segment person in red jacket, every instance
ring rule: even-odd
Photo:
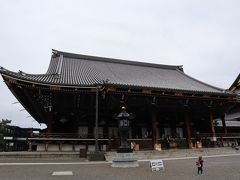
[[[198,160],[196,162],[197,170],[197,174],[200,175],[200,174],[203,175],[203,162],[205,161],[202,160],[202,156],[199,156]]]

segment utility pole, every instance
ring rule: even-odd
[[[97,85],[96,88],[96,100],[95,107],[96,105],[95,112],[95,151],[89,153],[88,156],[88,160],[91,161],[104,161],[105,159],[104,153],[103,152],[99,150],[98,141],[98,110],[99,106],[98,108],[99,96],[99,91],[101,86]]]
[[[96,100],[95,107],[96,105],[95,112],[95,151],[98,152],[99,151],[98,140],[98,104],[99,90],[99,85],[97,85],[96,90]]]

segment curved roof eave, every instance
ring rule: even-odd
[[[58,86],[70,88],[96,88],[96,84],[90,85],[78,85],[80,86],[74,85],[64,84],[54,83],[50,83],[49,81],[49,83],[41,81],[30,80],[22,77],[20,76],[15,75],[7,73],[1,72],[0,70],[0,72],[2,75],[3,76],[9,77],[14,79],[17,80],[27,83],[42,85],[49,86]],[[17,74],[16,72],[15,74]]]
[[[177,92],[182,92],[187,93],[200,94],[200,93],[204,94],[217,95],[232,96],[236,96],[236,94],[228,91],[223,90],[219,88],[216,89],[224,91],[222,92],[204,91],[191,90],[183,89],[168,88],[149,86],[140,86],[127,84],[111,83],[107,83],[106,81],[105,85],[112,86],[116,86],[132,88],[140,88],[158,90],[162,91]],[[35,84],[43,85],[48,86],[57,86],[71,88],[96,88],[97,85],[102,85],[100,84],[79,85],[74,85],[53,83],[49,83],[38,81],[30,80],[23,77],[18,73],[10,71],[6,70],[8,71],[0,71],[0,73],[4,76],[6,76],[14,79],[17,80],[28,83]],[[207,85],[213,87],[213,86],[206,84]],[[35,76],[38,76],[36,73]]]
[[[213,86],[204,82],[194,78],[190,76],[185,73],[184,73],[181,71],[177,70],[178,72],[187,77],[202,84],[215,89],[221,91],[226,91],[226,90]]]
[[[237,77],[230,87],[229,89],[230,91],[234,91],[234,87],[236,87],[237,86],[239,81],[240,81],[240,72]]]
[[[167,88],[156,87],[148,86],[134,86],[130,85],[116,84],[118,83],[112,84],[110,83],[106,85],[118,86],[123,87],[135,89],[134,88],[138,89],[136,88],[142,89],[140,88],[149,89],[161,91],[174,92],[179,92],[188,93],[199,94],[216,95],[232,96],[236,96],[236,94],[229,91],[222,90],[224,91],[222,92],[206,91],[189,90],[185,89],[181,89]]]

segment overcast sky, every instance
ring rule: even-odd
[[[49,65],[52,47],[58,50],[88,55],[108,57],[162,64],[183,65],[184,70],[188,75],[215,86],[226,89],[233,83],[240,71],[240,0],[234,0],[121,0],[53,0],[41,0],[37,1],[27,0],[0,0],[0,66],[13,71],[21,70],[28,73],[45,73]],[[20,104],[13,104],[16,100],[1,78],[0,85],[0,118],[11,119],[13,125],[24,127],[38,127],[38,123],[31,118],[26,111],[20,111],[22,108]]]

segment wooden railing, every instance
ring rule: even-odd
[[[222,138],[227,138],[236,137],[240,138],[240,133],[225,133],[227,134],[223,133],[215,133],[215,137]],[[201,133],[194,136],[204,138],[210,137],[213,137],[213,135],[209,133]]]
[[[33,133],[32,136],[32,138],[51,138],[68,139],[95,139],[95,135],[93,134],[87,134],[69,133],[41,133],[37,134]],[[216,133],[215,136],[217,138],[239,138],[240,140],[240,133],[226,133],[228,134],[220,133]],[[209,133],[201,133],[192,136],[192,139],[207,139],[213,137],[213,135]],[[98,137],[100,139],[118,139],[116,138],[112,138],[107,135],[109,134],[99,134]],[[162,140],[164,139],[160,139],[158,140]],[[140,139],[143,140],[144,142],[144,139]],[[186,138],[181,138],[184,139]]]
[[[35,134],[36,133],[32,134],[32,138],[64,138],[69,139],[67,138],[72,139],[95,139],[95,135],[93,134],[85,134],[69,133],[43,133]],[[108,138],[108,136],[104,134],[99,134],[98,137],[100,139]]]

